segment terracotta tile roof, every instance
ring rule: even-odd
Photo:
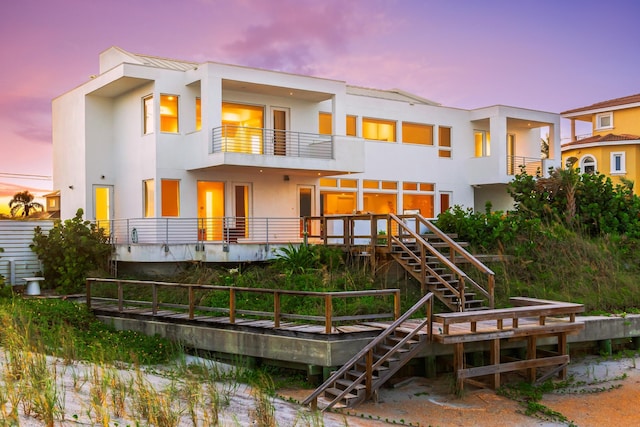
[[[628,104],[636,103],[640,103],[640,94],[631,95],[623,97],[600,102],[587,106],[579,108],[568,110],[560,113],[561,115],[578,112],[611,107]]]
[[[585,138],[562,145],[563,148],[585,144],[589,144],[603,142],[621,141],[640,140],[640,136],[636,135],[628,134],[622,134],[618,135],[612,134],[608,134],[604,135],[598,135]]]

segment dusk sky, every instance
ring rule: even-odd
[[[4,0],[0,9],[0,131],[0,196],[10,196],[22,189],[52,190],[51,180],[18,180],[11,174],[52,175],[51,100],[98,74],[98,53],[114,45],[131,52],[192,61],[217,61],[343,80],[349,84],[383,89],[398,88],[452,107],[475,108],[498,104],[558,112],[640,92],[640,36],[638,32],[640,0],[477,0],[313,0]]]

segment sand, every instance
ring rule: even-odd
[[[398,387],[385,387],[379,393],[378,402],[368,402],[342,413],[313,414],[293,402],[303,400],[312,390],[293,388],[278,390],[280,397],[272,400],[278,426],[379,426],[392,425],[433,426],[559,426],[567,424],[522,415],[523,408],[518,402],[498,395],[492,390],[467,387],[463,395],[458,397],[450,393],[450,380],[446,375],[435,379],[413,378],[400,382]],[[544,396],[540,403],[562,414],[577,426],[640,426],[640,411],[637,406],[640,401],[640,358],[605,359],[600,357],[587,357],[571,364],[569,370],[570,386]],[[80,363],[65,366],[61,361],[49,358],[50,370],[55,368],[64,401],[64,420],[56,420],[55,426],[80,426],[99,425],[89,403],[92,396],[91,381],[82,382],[81,378],[90,378],[94,366]],[[229,404],[220,410],[221,426],[239,426],[256,425],[254,415],[256,401],[250,388],[241,384],[230,392]],[[170,370],[155,368],[145,372],[144,377],[158,391],[171,385]],[[127,415],[120,417],[109,415],[110,425],[146,425],[144,421],[133,416],[130,409]],[[43,426],[42,420],[27,415],[20,409],[20,426]],[[177,426],[193,426],[185,410]],[[122,378],[132,375],[131,371],[121,370],[117,372]],[[188,363],[210,363],[197,359],[191,359]],[[184,402],[173,402],[172,404],[185,408]]]

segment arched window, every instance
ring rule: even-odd
[[[582,158],[580,162],[580,168],[582,173],[587,173],[592,174],[596,173],[597,164],[596,163],[595,159],[592,157],[587,155]]]
[[[568,169],[572,168],[578,162],[578,158],[574,157],[570,157],[565,160],[565,167]]]

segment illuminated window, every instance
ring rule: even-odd
[[[433,145],[433,126],[429,125],[403,122],[402,125],[402,142],[405,143],[427,145]]]
[[[397,182],[393,181],[381,181],[381,188],[387,190],[397,190],[398,186]]]
[[[362,123],[362,135],[364,139],[391,142],[396,142],[396,122],[387,120],[363,118]]]
[[[368,189],[379,189],[379,181],[375,180],[363,180],[363,188]]]
[[[161,132],[178,133],[178,96],[174,95],[160,95],[160,128]]]
[[[149,134],[154,132],[154,117],[153,100],[153,96],[150,96],[143,98],[143,134]]]
[[[356,130],[357,116],[347,115],[346,118],[346,135],[349,136],[356,136]]]
[[[179,186],[179,180],[175,180],[161,179],[162,217],[175,217],[179,216],[180,201]]]
[[[490,133],[485,131],[475,131],[474,133],[475,153],[475,157],[485,157],[490,156]]]
[[[589,156],[584,156],[580,162],[582,173],[593,174],[596,172],[597,165],[595,160],[593,157]]]
[[[340,179],[340,187],[343,188],[357,188],[357,180],[353,179]]]
[[[397,208],[397,193],[386,193],[364,192],[363,195],[363,208],[365,212],[370,213],[380,214],[395,213]]]
[[[412,212],[416,212],[416,211],[426,218],[434,218],[434,184],[429,183],[403,182],[403,213]]]
[[[319,182],[321,187],[337,187],[337,179],[329,178],[321,178]]]
[[[356,192],[339,192],[321,191],[321,211],[323,215],[351,214],[356,211]]]
[[[144,217],[154,217],[155,213],[155,185],[154,180],[146,180],[143,181],[144,213]]]
[[[222,135],[223,151],[256,154],[262,154],[264,119],[264,107],[260,106],[229,103],[225,102],[222,105]]]
[[[438,131],[438,140],[439,152],[438,150],[439,157],[447,158],[451,158],[452,154],[451,145],[451,127],[445,127],[439,126]]]
[[[330,113],[325,113],[321,112],[320,114],[319,112],[319,129],[318,133],[321,134],[326,135],[330,135],[333,133],[332,130],[332,114]]]
[[[196,131],[200,131],[202,127],[201,105],[201,98],[197,97],[195,99],[195,125]]]

